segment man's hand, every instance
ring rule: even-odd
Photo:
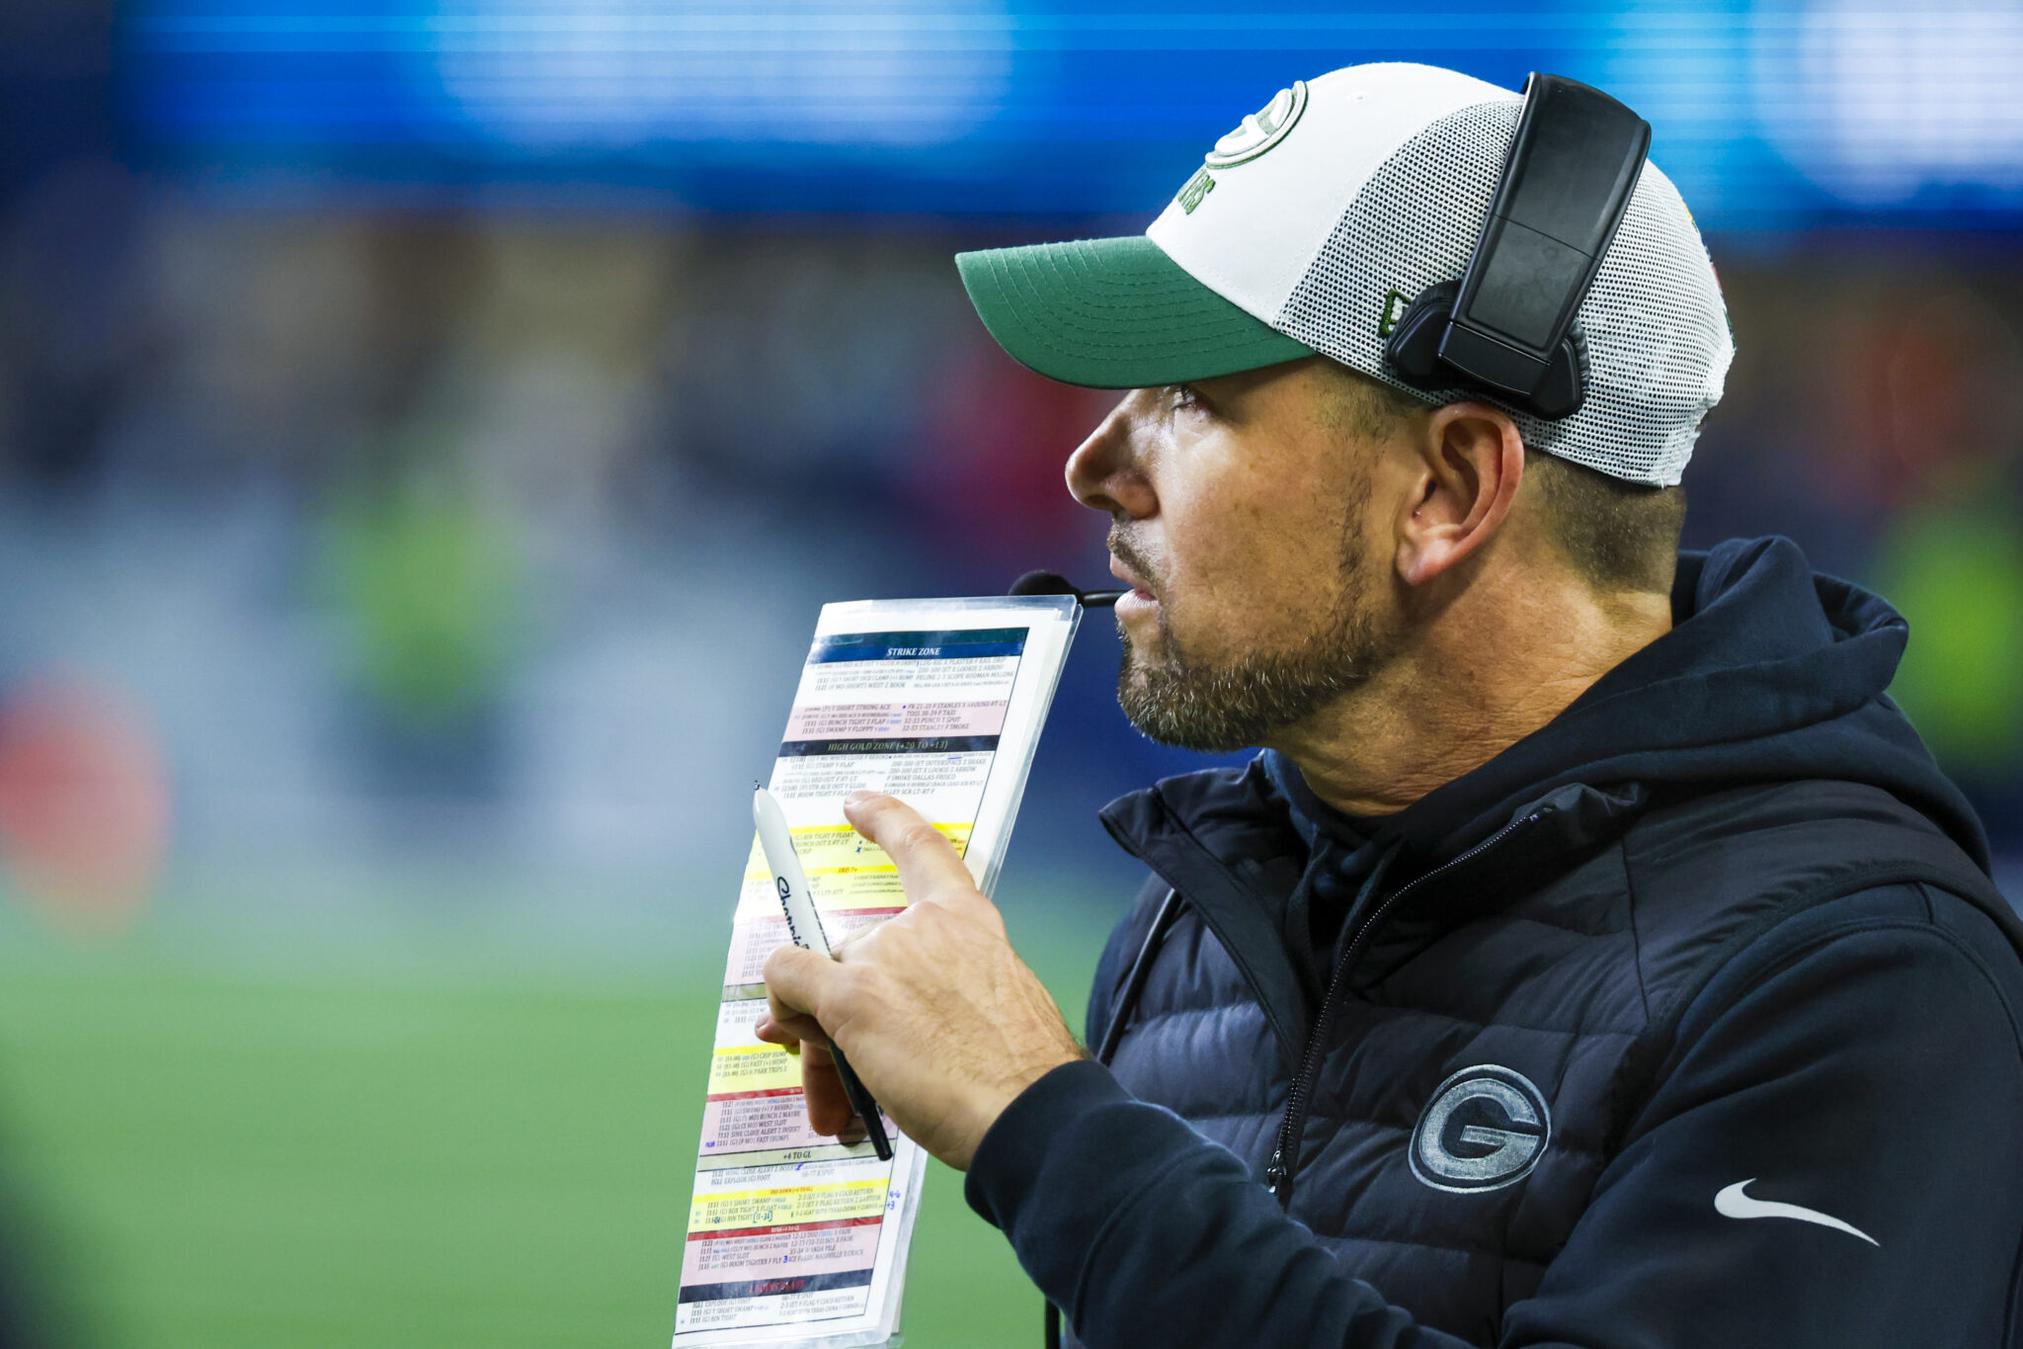
[[[1051,997],[1009,944],[999,912],[977,888],[951,844],[913,809],[888,795],[864,792],[846,798],[844,812],[856,829],[892,857],[909,901],[906,911],[840,945],[836,961],[790,944],[774,950],[764,967],[770,1014],[757,1025],[758,1038],[804,1052],[800,1054],[809,1121],[818,1132],[840,1134],[852,1115],[826,1050],[833,1037],[868,1088],[902,1130],[947,1164],[964,1170],[987,1129],[1020,1091],[1054,1067],[1084,1056]]]

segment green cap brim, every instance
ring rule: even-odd
[[[1312,348],[1276,331],[1193,278],[1145,236],[1130,236],[959,253],[955,260],[971,300],[991,335],[1012,357],[1041,374],[1066,383],[1099,388],[1149,387],[1215,377],[1314,355]]]

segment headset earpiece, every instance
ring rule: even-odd
[[[1439,283],[1425,288],[1415,297],[1395,324],[1387,340],[1385,356],[1394,373],[1414,387],[1430,390],[1439,387],[1441,374],[1438,347],[1446,325],[1451,319],[1459,284],[1457,280]]]
[[[1430,286],[1417,295],[1395,324],[1387,341],[1385,357],[1393,372],[1409,385],[1430,390],[1471,383],[1440,359],[1440,343],[1452,318],[1460,281],[1449,281]],[[1581,408],[1585,395],[1578,348],[1570,330],[1555,349],[1544,379],[1529,401],[1528,410],[1551,420],[1571,416]],[[1504,390],[1489,390],[1499,397],[1510,397]]]
[[[1527,81],[1524,107],[1487,214],[1462,279],[1427,286],[1413,301],[1387,338],[1386,359],[1402,380],[1422,389],[1472,388],[1547,419],[1565,418],[1584,402],[1584,380],[1571,326],[1626,211],[1648,153],[1651,129],[1635,112],[1597,89],[1562,77],[1534,73]]]

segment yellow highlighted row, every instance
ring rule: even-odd
[[[883,1178],[824,1185],[812,1185],[700,1195],[692,1203],[689,1232],[696,1232],[805,1223],[875,1216],[884,1211],[887,1183]]]
[[[801,1087],[802,1081],[798,1061],[778,1046],[762,1044],[750,1046],[726,1046],[716,1048],[713,1053],[708,1090],[710,1094],[770,1090]]]
[[[811,879],[823,876],[895,871],[894,866],[881,848],[860,836],[851,825],[803,826],[790,830],[803,867]],[[937,823],[932,826],[950,840],[959,856],[966,854],[973,826],[968,823]],[[744,879],[767,881],[771,876],[755,833]]]

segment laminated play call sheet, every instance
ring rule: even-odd
[[[859,787],[890,793],[912,805],[949,838],[986,894],[993,889],[1039,735],[1081,612],[1072,596],[855,602],[824,606],[768,786],[784,812],[832,944],[901,911],[906,901],[893,864],[844,819],[841,800]],[[738,894],[707,1085],[673,1338],[674,1347],[741,1344],[880,1345],[895,1342],[906,1258],[927,1156],[890,1125],[894,1157],[880,1162],[868,1140],[846,1144],[808,1129],[797,1060],[752,1034],[767,1005],[761,971],[768,953],[789,939],[783,911],[755,836]]]

